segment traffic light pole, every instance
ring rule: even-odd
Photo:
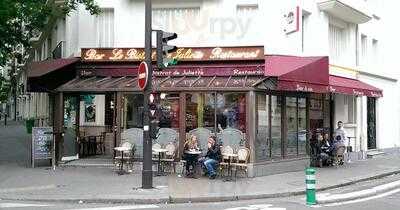
[[[144,116],[143,123],[144,121],[143,144],[143,159],[142,182],[142,189],[151,189],[153,184],[152,159],[152,141],[150,135],[149,101],[149,97],[152,91],[152,76],[153,72],[152,63],[152,57],[151,59],[152,53],[152,5],[151,0],[145,0],[145,61],[148,67],[148,76],[147,74],[148,80],[147,85],[144,90],[144,101],[143,105],[144,109]]]

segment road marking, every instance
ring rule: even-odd
[[[27,187],[13,188],[0,189],[0,193],[5,193],[16,192],[27,191],[31,191],[44,190],[57,188],[57,185],[45,185],[43,186],[31,186]]]
[[[326,207],[332,206],[336,206],[348,204],[357,203],[366,201],[370,200],[384,197],[400,192],[400,189],[397,189],[383,193],[379,195],[377,195],[370,197],[359,199],[354,200],[350,201],[340,202],[334,203],[323,205],[324,206],[328,206]]]
[[[52,205],[36,204],[20,203],[0,203],[0,209],[3,208],[13,208],[30,207],[43,207],[50,206]]]
[[[159,206],[155,205],[130,205],[128,206],[123,206],[105,207],[88,208],[72,209],[69,210],[129,210],[140,209],[144,209],[159,208]]]
[[[251,205],[244,207],[237,207],[225,209],[226,210],[286,210],[286,208],[274,207],[273,208],[271,204],[263,204],[259,205]]]

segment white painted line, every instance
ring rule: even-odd
[[[317,194],[317,201],[322,203],[326,201],[332,200],[347,199],[352,198],[367,197],[371,197],[375,195],[376,195],[382,191],[388,190],[392,190],[400,186],[400,181],[397,181],[385,184],[373,187],[374,188],[359,191],[342,194]]]
[[[271,204],[263,204],[259,205],[251,205],[243,207],[237,207],[225,209],[226,210],[286,210],[286,208],[274,207],[273,208]]]
[[[36,204],[20,203],[0,203],[0,209],[3,208],[13,208],[30,207],[43,207],[50,206],[52,205]]]
[[[159,208],[159,206],[155,205],[130,205],[126,206],[122,206],[106,207],[86,208],[74,209],[69,209],[72,210],[127,210],[144,209]]]
[[[324,205],[322,205],[327,207],[332,206],[336,206],[348,204],[357,203],[366,201],[374,199],[380,198],[394,194],[400,192],[400,189],[396,189],[382,194],[370,197],[360,199],[349,201],[334,203]]]

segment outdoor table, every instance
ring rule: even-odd
[[[203,153],[201,152],[203,151],[197,150],[185,150],[184,153],[197,159],[198,161],[198,156]],[[198,162],[196,161],[195,160],[193,167],[193,171],[195,171],[196,167]]]
[[[233,175],[232,171],[231,164],[233,158],[237,158],[238,156],[237,154],[229,153],[224,153],[221,155],[228,157],[228,177],[223,181],[232,181],[232,173]]]
[[[168,151],[167,149],[163,149],[161,148],[157,149],[153,148],[152,150],[153,152],[158,153],[158,161],[157,176],[162,176],[166,174],[164,174],[164,170],[163,167],[161,171],[160,168],[161,170],[161,158],[162,154],[167,152]]]
[[[128,152],[132,149],[131,148],[125,147],[115,147],[114,150],[118,152],[121,152],[121,161],[120,170],[118,171],[118,175],[123,175],[124,173],[123,168],[124,156],[124,152]]]

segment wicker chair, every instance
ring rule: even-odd
[[[225,173],[223,172],[228,170],[229,163],[228,165],[229,161],[229,157],[222,155],[222,160],[219,164],[219,168],[221,175]],[[233,148],[232,147],[228,145],[229,146],[224,146],[221,151],[222,154],[233,154],[234,152]]]
[[[154,161],[158,161],[158,159],[159,153],[152,151],[152,160]],[[152,145],[152,150],[157,149],[161,149],[161,145],[157,143],[156,143]]]
[[[235,168],[235,179],[237,176],[237,171],[244,171],[247,178],[248,172],[248,162],[250,154],[250,150],[247,148],[239,148],[238,152],[237,153],[238,155],[237,162],[236,162],[232,164]]]
[[[170,171],[173,171],[173,173],[176,173],[176,166],[175,161],[176,149],[175,145],[171,142],[167,144],[165,148],[168,151],[165,154],[165,156],[162,160],[161,158],[162,163],[170,169]]]
[[[122,160],[124,163],[127,167],[128,171],[132,171],[133,170],[134,154],[135,149],[134,145],[129,142],[121,142],[123,143],[119,146],[124,147],[131,148],[129,151],[125,152],[123,152],[123,159],[122,158],[122,156],[116,156],[114,159],[114,165],[115,169],[118,169],[122,163]]]

